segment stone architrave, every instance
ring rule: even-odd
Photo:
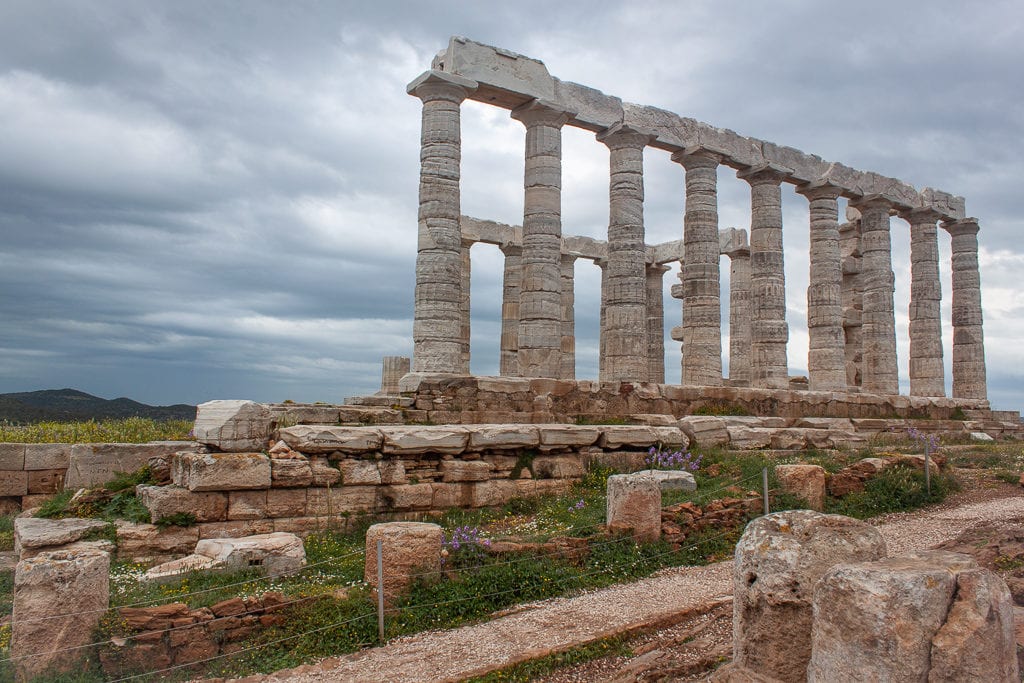
[[[384,600],[386,605],[392,605],[406,592],[417,575],[436,579],[440,578],[443,533],[441,527],[435,524],[412,522],[375,523],[367,530],[365,538],[365,557],[364,580],[371,588],[373,599],[377,600],[378,579],[377,566],[377,542],[381,540]]]
[[[109,582],[110,556],[107,552],[95,550],[59,550],[43,553],[17,563],[15,570],[12,623],[11,654],[19,680],[28,680],[45,673],[57,673],[80,670],[82,661],[90,652],[89,648],[100,619],[109,607]]]
[[[847,383],[841,292],[843,278],[839,237],[838,202],[842,190],[826,181],[819,181],[797,189],[809,201],[810,229],[809,285],[807,289],[807,314],[809,342],[808,359],[809,389],[813,391],[845,391]]]
[[[561,363],[559,377],[563,379],[575,379],[575,301],[574,270],[576,257],[569,254],[562,254],[560,263],[561,283],[561,315],[562,319],[561,350]]]
[[[730,260],[730,297],[729,320],[730,338],[729,361],[729,381],[734,385],[746,386],[750,384],[751,326],[750,256],[748,246],[728,252]]]
[[[682,164],[686,170],[685,179],[684,243],[685,255],[680,274],[682,285],[682,385],[717,386],[722,385],[720,285],[720,252],[717,198],[717,169],[721,159],[720,155],[698,148],[673,153],[672,160]]]
[[[476,82],[454,74],[433,70],[425,73],[409,84],[407,91],[422,100],[421,159],[414,320],[414,343],[413,372],[457,374],[462,362],[461,328],[462,268],[460,185],[461,144],[460,105],[477,86]]]
[[[471,252],[472,242],[463,241],[460,251],[461,272],[460,313],[460,331],[459,335],[460,347],[460,357],[459,374],[470,375],[471,345]]]
[[[978,256],[978,223],[976,218],[966,218],[955,222],[943,222],[943,228],[951,234],[952,258],[952,313],[953,335],[952,370],[953,398],[987,399],[987,384]]]
[[[513,110],[511,115],[526,126],[525,147],[524,204],[521,290],[520,294],[518,348],[519,375],[525,377],[559,378],[561,370],[562,320],[561,277],[561,128],[570,117],[566,112],[552,108],[547,103],[533,100]]]
[[[945,397],[945,383],[941,321],[941,287],[938,258],[937,222],[939,215],[930,209],[917,209],[900,214],[910,225],[911,287],[909,309],[909,370],[910,396]]]
[[[598,139],[610,149],[610,196],[608,238],[608,280],[604,295],[606,328],[602,381],[642,381],[648,377],[646,254],[643,215],[643,150],[651,136],[625,126],[617,126],[600,133]]]
[[[607,480],[606,524],[609,531],[627,531],[640,541],[649,542],[656,541],[661,535],[661,490],[659,480],[641,473],[610,475]]]
[[[396,356],[384,356],[382,363],[382,372],[381,395],[390,396],[396,396],[400,393],[399,386],[399,382],[402,376],[409,373],[411,366],[411,361],[408,357]]]
[[[646,268],[647,286],[647,342],[648,373],[647,381],[660,384],[665,382],[664,347],[664,299],[663,280],[664,274],[670,270],[668,266],[657,264],[650,264]]]
[[[500,247],[504,255],[502,314],[502,322],[500,346],[500,376],[519,377],[518,344],[520,317],[520,302],[522,279],[522,247],[518,245],[504,244]]]
[[[885,543],[878,530],[864,522],[839,515],[828,515],[808,510],[778,512],[751,521],[736,547],[734,566],[734,601],[733,636],[734,664],[784,682],[803,682],[811,655],[812,603],[816,583],[833,565],[844,562],[868,562],[886,557]]]
[[[894,274],[892,269],[890,223],[889,213],[891,206],[888,201],[876,196],[870,196],[851,203],[861,212],[861,234],[860,241],[861,259],[860,280],[863,302],[861,331],[863,347],[862,374],[862,391],[883,395],[895,395],[899,394],[894,311]]]
[[[750,248],[752,308],[751,341],[751,386],[772,389],[786,389],[789,385],[787,352],[788,328],[786,316],[785,284],[781,198],[781,183],[787,176],[787,169],[767,164],[736,174],[749,183],[751,188],[751,215]]]

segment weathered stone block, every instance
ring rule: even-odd
[[[474,461],[444,460],[439,464],[443,482],[469,482],[486,481],[490,478],[493,467],[490,463],[482,460]]]
[[[378,450],[382,446],[383,437],[379,429],[368,427],[349,427],[310,425],[299,425],[278,430],[278,437],[292,448],[298,451],[309,454],[323,454],[339,451],[343,453],[353,453]]]
[[[15,569],[11,651],[19,678],[26,680],[46,672],[52,673],[79,670],[88,649],[78,649],[91,643],[100,618],[108,608],[110,555],[104,551],[53,551],[20,561]]]
[[[661,490],[658,483],[654,478],[630,474],[610,475],[607,482],[606,523],[609,531],[616,532],[624,531],[632,534],[638,540],[648,542],[655,541],[660,537],[661,527]]]
[[[177,514],[193,514],[198,522],[218,522],[226,519],[228,502],[226,493],[215,492],[194,492],[175,486],[154,486],[138,485],[135,491],[143,504],[150,512],[152,523]]]
[[[234,452],[256,451],[267,447],[271,431],[272,415],[266,406],[251,401],[237,400],[217,400],[200,404],[197,408],[197,415],[193,431],[197,442],[215,447],[223,451]]]
[[[193,491],[221,491],[271,488],[271,470],[270,459],[262,453],[177,453],[172,460],[172,481],[177,485]]]
[[[443,533],[440,525],[411,522],[396,522],[373,525],[367,530],[364,579],[371,587],[375,599],[378,588],[383,588],[385,604],[393,604],[405,593],[416,575],[433,572],[436,578],[440,576]],[[383,571],[383,585],[379,584],[377,569],[377,546],[380,540]]]
[[[775,465],[775,473],[783,490],[806,501],[809,509],[823,512],[826,489],[826,473],[823,467],[815,465],[798,464]]]

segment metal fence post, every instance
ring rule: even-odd
[[[384,592],[383,569],[383,563],[382,540],[378,539],[376,544],[377,556],[377,588],[378,598],[377,602],[378,620],[378,633],[380,642],[383,643],[385,638],[384,631]]]
[[[762,471],[763,498],[764,510],[764,514],[766,515],[770,514],[769,496],[768,477],[768,470],[766,466]]]

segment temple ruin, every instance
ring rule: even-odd
[[[502,377],[575,380],[573,262],[587,258],[602,268],[599,382],[678,384],[685,388],[748,388],[756,397],[796,389],[830,394],[832,404],[871,395],[900,407],[899,395],[890,218],[896,215],[910,224],[911,290],[909,305],[909,393],[916,406],[988,408],[978,260],[978,220],[965,215],[964,198],[929,188],[920,191],[904,182],[695,121],[658,108],[628,103],[588,87],[554,78],[540,61],[455,36],[424,73],[409,84],[407,92],[423,101],[412,372],[397,382],[407,396],[440,377],[469,377],[469,248],[477,241],[498,245],[505,255],[500,370]],[[521,227],[463,216],[460,201],[460,106],[466,98],[503,108],[525,126],[525,201]],[[610,151],[609,223],[607,241],[561,234],[561,129],[565,124],[591,131]],[[808,376],[804,382],[788,375],[781,183],[790,183],[809,203],[810,225],[788,227],[809,230]],[[682,240],[658,245],[645,244],[643,210],[643,150],[648,146],[665,151],[685,169],[685,205]],[[718,165],[728,166],[751,187],[750,231],[719,228],[716,184]],[[937,227],[952,237],[952,397],[945,396]],[[664,364],[664,305],[661,278],[673,261],[681,263],[680,281],[671,292],[682,304],[682,325],[670,333],[681,345],[681,374],[667,373]],[[720,256],[731,258],[729,377],[723,377]],[[839,197],[849,200],[845,220],[839,216]]]

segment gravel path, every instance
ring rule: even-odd
[[[613,635],[650,626],[671,623],[686,613],[705,608],[731,595],[731,562],[724,562],[702,567],[688,567],[665,570],[635,583],[618,585],[569,598],[560,598],[522,606],[515,612],[484,623],[443,631],[428,632],[396,640],[384,646],[247,680],[252,681],[302,683],[402,681],[406,683],[456,681]],[[887,542],[890,556],[927,548],[954,537],[977,521],[1024,520],[1024,491],[1003,489],[995,496],[969,503],[961,496],[930,510],[890,515],[874,521]]]

